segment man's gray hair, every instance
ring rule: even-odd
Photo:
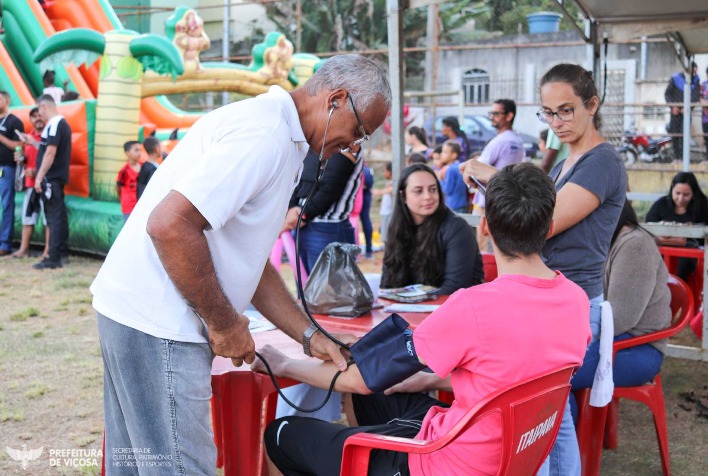
[[[387,75],[375,62],[360,55],[348,54],[334,56],[326,60],[313,76],[303,86],[307,93],[313,96],[324,90],[344,89],[349,92],[355,102],[356,109],[362,113],[372,105],[378,95],[383,99],[386,107],[390,108],[392,100],[391,89]]]
[[[0,90],[0,96],[4,97],[9,103],[11,100],[11,96],[8,92],[4,90]]]

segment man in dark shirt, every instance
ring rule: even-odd
[[[152,176],[157,171],[158,165],[158,159],[162,159],[162,150],[160,141],[155,137],[146,137],[143,143],[143,147],[148,155],[146,162],[141,167],[137,180],[137,190],[136,188],[137,199],[139,200]]]
[[[65,119],[58,113],[56,104],[51,96],[43,95],[38,98],[38,105],[39,111],[46,124],[38,152],[37,159],[38,172],[36,177],[35,190],[42,195],[47,223],[50,229],[49,256],[32,267],[39,270],[61,268],[62,264],[61,259],[68,256],[68,225],[67,214],[64,199],[64,186],[68,183],[71,152],[71,128]]]
[[[671,77],[665,91],[665,101],[668,103],[683,103],[684,90],[686,86],[686,79],[683,72],[678,72]],[[684,112],[682,107],[674,105],[670,107],[670,120],[666,131],[673,134],[683,134],[683,128]],[[697,66],[695,62],[692,65],[690,87],[691,91],[689,100],[693,103],[700,101],[700,84],[697,72]],[[681,158],[683,153],[683,138],[679,136],[672,137],[673,151],[676,158]]]
[[[2,205],[2,220],[0,224],[0,257],[12,253],[12,240],[14,219],[15,197],[15,181],[16,163],[14,159],[14,152],[16,147],[21,145],[17,133],[24,133],[23,123],[15,116],[9,112],[10,96],[6,91],[0,91],[0,198]]]

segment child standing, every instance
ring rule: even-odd
[[[393,204],[392,193],[393,189],[392,178],[392,162],[385,163],[384,175],[386,182],[384,189],[376,189],[372,192],[374,195],[381,196],[380,212],[381,220],[380,230],[381,242],[385,244],[387,240],[388,229],[393,211]]]
[[[445,203],[448,208],[458,213],[467,213],[468,209],[467,192],[467,187],[459,170],[459,165],[458,158],[461,150],[458,142],[450,140],[443,144],[440,156],[441,168],[438,173],[441,181],[442,187],[445,197]]]
[[[43,94],[47,94],[51,96],[54,100],[56,104],[60,103],[65,92],[65,90],[55,85],[55,72],[51,70],[47,70],[43,76]]]
[[[116,190],[121,204],[121,208],[125,222],[133,210],[137,202],[137,196],[136,192],[137,186],[137,180],[141,167],[139,161],[141,154],[141,144],[137,141],[129,141],[124,144],[124,150],[127,160],[127,162],[119,172],[117,177]]]
[[[139,200],[152,176],[158,168],[159,164],[158,160],[162,158],[161,142],[156,137],[147,137],[142,144],[147,154],[147,159],[140,169],[137,179],[137,183],[136,198]]]

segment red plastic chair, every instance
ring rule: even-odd
[[[699,309],[702,303],[703,298],[702,294],[703,288],[704,249],[668,246],[658,246],[659,250],[670,273],[676,275],[678,267],[678,258],[692,258],[697,260],[696,270],[687,277],[686,282],[693,293],[694,301],[694,309]]]
[[[494,253],[481,253],[483,263],[484,277],[484,282],[490,282],[494,280],[498,275],[498,271]]]
[[[617,424],[620,398],[625,398],[646,404],[652,412],[659,446],[663,473],[666,476],[670,475],[669,453],[665,406],[660,372],[652,382],[637,387],[615,387],[612,402],[605,407],[599,408],[589,406],[590,389],[585,389],[575,392],[578,408],[578,422],[576,426],[583,470],[583,476],[599,475],[603,440],[606,448],[614,450],[617,446]],[[668,284],[671,294],[672,324],[667,329],[616,342],[613,346],[613,359],[620,350],[673,336],[684,328],[694,313],[692,292],[688,285],[678,277],[669,274]]]
[[[494,393],[475,405],[446,435],[435,441],[428,441],[361,433],[353,435],[345,441],[340,476],[367,475],[371,449],[380,449],[419,454],[427,454],[439,450],[452,443],[478,421],[492,413],[499,412],[502,417],[502,453],[498,475],[532,475],[536,473],[548,455],[558,433],[570,387],[569,381],[577,367],[567,366],[537,377],[518,383]],[[524,442],[528,437],[528,433],[545,422],[553,422],[550,430],[527,447]]]

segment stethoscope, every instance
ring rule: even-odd
[[[301,267],[296,264],[300,262],[300,251],[299,240],[302,220],[306,206],[318,185],[323,175],[327,163],[324,159],[324,154],[327,134],[333,112],[338,106],[338,102],[334,101],[330,109],[325,127],[321,150],[319,154],[319,170],[315,182],[301,207],[297,222],[295,229],[295,240],[296,262],[293,267],[296,268],[296,287],[301,300],[302,307],[311,323],[326,337],[343,348],[347,349],[350,347],[329,333],[319,324],[311,313],[304,297],[304,291],[302,285]],[[268,372],[272,382],[276,390],[283,401],[295,410],[305,413],[312,413],[318,411],[326,405],[330,398],[334,388],[337,379],[342,371],[340,370],[335,374],[329,387],[328,392],[323,402],[314,408],[306,409],[298,406],[289,400],[283,393],[269,365],[259,352],[254,353],[264,364]],[[352,148],[341,149],[340,152],[350,152]]]

